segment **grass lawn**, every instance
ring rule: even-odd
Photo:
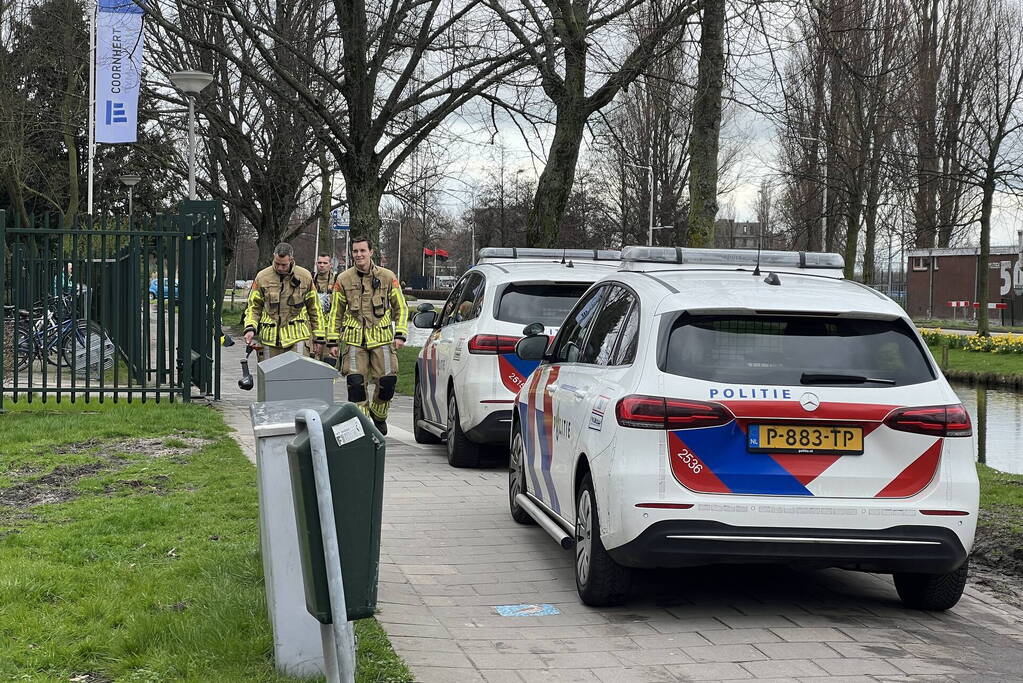
[[[414,390],[414,385],[416,361],[421,350],[421,347],[415,347],[405,346],[398,350],[399,367],[398,382],[395,390],[399,393],[411,396]]]
[[[977,326],[975,321],[964,321],[960,319],[955,320],[947,319],[930,319],[920,318],[913,321],[918,328],[939,328],[945,330],[971,330],[976,331]],[[993,318],[988,328],[993,332],[1002,332],[1023,333],[1023,324],[1018,320],[1015,326],[1007,325],[1003,326],[996,323]]]
[[[35,404],[7,403],[10,412],[0,417],[4,438],[0,467],[0,680],[163,681],[292,681],[276,672],[272,659],[272,637],[267,618],[258,536],[258,507],[254,470],[229,435],[220,415],[209,408],[177,404]],[[358,621],[360,681],[409,681],[412,676],[394,654],[374,619]]]
[[[984,374],[1012,375],[1023,376],[1023,354],[1001,354],[985,352],[968,351],[961,349],[948,349],[948,367],[941,369],[963,371]],[[942,361],[942,350],[940,346],[930,345],[930,350],[935,359],[940,365]]]
[[[1004,473],[979,463],[977,467],[980,480],[980,512],[978,533],[974,553],[989,564],[996,566],[1006,573],[1023,577],[1023,555],[1018,551],[1023,545],[1023,476]]]
[[[239,321],[246,307],[247,303],[246,299],[238,297],[233,305],[228,299],[223,303],[222,318],[225,326],[238,326]]]

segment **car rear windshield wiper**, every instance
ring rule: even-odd
[[[801,376],[801,384],[824,384],[865,383],[896,384],[896,380],[885,378],[874,378],[856,375],[846,374],[822,373],[808,373],[804,372]]]

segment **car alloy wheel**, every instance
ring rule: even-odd
[[[523,438],[518,428],[516,428],[514,434],[510,451],[509,466],[509,505],[512,518],[520,524],[535,525],[535,520],[515,501],[518,494],[527,492],[524,465],[524,455]]]

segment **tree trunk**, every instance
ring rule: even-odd
[[[921,248],[934,246],[937,229],[936,198],[938,174],[938,160],[936,130],[938,73],[937,50],[938,0],[925,0],[922,4],[920,57],[917,78],[917,88],[918,98],[916,124],[917,130],[917,155],[916,220],[914,246]]]
[[[357,236],[367,236],[375,248],[379,247],[380,229],[381,223],[379,210],[384,188],[376,172],[370,172],[360,176],[356,176],[346,171],[345,176],[348,202],[350,214],[350,233],[353,238]]]
[[[718,151],[722,104],[721,95],[723,84],[724,62],[723,48],[725,16],[725,0],[706,0],[702,17],[697,87],[693,110],[692,137],[690,143],[690,200],[688,224],[689,246],[698,247],[713,243],[714,225],[717,209]]]
[[[321,148],[319,158],[321,178],[321,184],[319,214],[319,242],[317,246],[317,252],[314,257],[322,253],[328,253],[333,255],[333,238],[330,217],[332,203],[332,175],[328,166],[325,150]]]
[[[27,226],[29,223],[29,219],[20,176],[12,163],[7,180],[7,189],[14,212],[12,217],[15,225]]]
[[[555,133],[546,167],[540,177],[527,223],[527,246],[548,248],[557,246],[560,224],[559,217],[564,215],[571,193],[580,144],[587,116],[583,104],[580,100],[577,104],[569,103],[559,104]]]
[[[271,233],[275,232],[267,227],[264,220],[264,224],[257,226],[257,239],[258,255],[256,265],[256,272],[272,264],[272,257],[273,251],[279,240],[279,231],[276,235]],[[261,215],[265,217],[266,213]]]
[[[991,220],[993,197],[995,190],[995,169],[992,163],[989,163],[986,176],[982,185],[982,199],[980,221],[980,245],[977,266],[977,289],[976,293],[978,324],[977,332],[978,336],[989,336],[988,291]]]
[[[860,217],[858,199],[856,204],[853,203],[854,199],[850,197],[850,202],[849,211],[846,217],[846,237],[844,251],[845,266],[844,269],[844,275],[846,279],[854,279],[855,273],[855,265],[860,227]]]

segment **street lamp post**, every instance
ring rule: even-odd
[[[190,201],[196,199],[195,182],[195,123],[194,104],[195,96],[213,81],[213,75],[202,71],[180,71],[168,75],[168,77],[173,85],[185,95],[188,103],[188,197]]]
[[[137,174],[124,174],[119,177],[120,182],[128,188],[128,224],[131,225],[133,210],[133,187],[140,182],[141,176]]]
[[[649,218],[648,241],[648,246],[652,246],[654,226],[654,199],[653,176],[653,169],[652,165],[646,165],[626,163],[627,166],[646,169],[648,174],[648,187],[650,196],[649,207]]]

